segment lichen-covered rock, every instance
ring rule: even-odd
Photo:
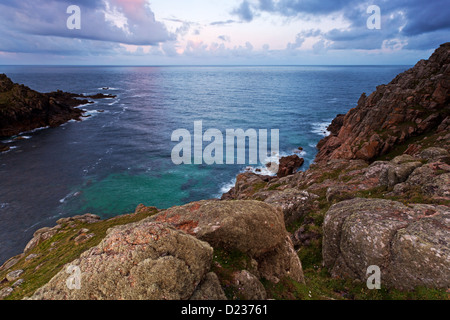
[[[24,271],[25,270],[16,270],[11,272],[10,272],[6,275],[6,279],[11,282],[17,280],[21,276]]]
[[[443,288],[448,288],[450,284],[450,209],[442,206],[438,207],[427,205],[417,205],[413,207],[420,213],[428,216],[410,224],[405,228],[398,231],[392,241],[392,245],[391,260],[389,268],[388,281],[396,284],[397,288],[408,290],[420,286]]]
[[[246,200],[238,200],[234,201],[201,201],[178,207],[173,207],[147,219],[153,221],[169,223],[176,228],[193,235],[200,239],[209,243],[215,248],[220,248],[231,251],[235,250],[247,254],[251,259],[255,259],[258,263],[258,272],[265,278],[275,282],[286,276],[298,281],[303,281],[303,273],[301,263],[294,249],[285,227],[282,210],[260,201]]]
[[[267,295],[266,291],[264,287],[257,277],[252,274],[246,270],[242,270],[233,274],[232,284],[234,288],[237,292],[240,298],[246,300],[263,300],[267,299]]]
[[[237,176],[235,186],[228,192],[222,195],[222,200],[246,200],[251,199],[254,194],[263,186],[264,186],[275,177],[260,175],[250,172],[245,172]]]
[[[324,265],[329,268],[333,276],[356,278],[365,282],[367,268],[372,265],[381,267],[383,284],[401,289],[412,289],[418,286],[426,286],[444,288],[450,286],[450,274],[444,270],[450,270],[450,259],[448,245],[450,241],[450,209],[445,206],[424,205],[406,206],[398,202],[379,199],[364,199],[358,198],[338,203],[331,207],[326,215],[323,228],[324,235],[323,242],[323,255]],[[431,272],[432,268],[439,268]]]
[[[62,225],[71,222],[77,221],[83,223],[89,223],[87,224],[95,223],[101,220],[102,219],[98,216],[93,214],[87,213],[88,214],[73,216],[74,217],[62,218],[56,221],[57,225]]]
[[[418,189],[420,193],[436,200],[450,200],[450,167],[448,164],[440,162],[432,162],[417,168],[413,171],[405,182],[395,185],[392,194],[395,195],[401,195]]]
[[[147,219],[151,221],[170,223],[176,228],[193,235],[200,239],[208,242],[214,247],[219,247],[231,250],[236,250],[254,256],[258,256],[273,249],[281,243],[285,237],[286,231],[282,212],[267,204],[259,201],[242,201],[201,201],[192,203],[182,206],[171,208]]]
[[[261,277],[266,279],[274,283],[278,283],[282,278],[288,277],[298,282],[303,283],[305,282],[301,262],[296,251],[294,250],[294,246],[289,235],[286,235],[282,243],[271,251],[261,256],[255,258],[258,263],[258,271]]]
[[[449,156],[449,152],[446,150],[442,148],[436,147],[431,147],[424,150],[420,153],[420,157],[427,160],[435,162],[440,160]]]
[[[204,279],[199,285],[194,293],[189,300],[227,300],[227,299],[216,274],[212,272],[206,274]]]
[[[189,299],[210,268],[213,250],[208,244],[197,239],[166,224],[156,223],[148,221],[142,221],[137,223],[122,226],[111,229],[106,238],[97,246],[90,249],[84,253],[79,258],[63,268],[51,281],[38,290],[31,298],[37,300],[45,299],[60,300],[68,299],[73,300],[98,299],[113,300],[167,299],[172,300]],[[71,275],[66,272],[68,266],[78,267],[81,272],[81,289],[69,289],[66,282]]]
[[[290,188],[279,191],[269,192],[267,197],[265,198],[264,202],[270,204],[274,206],[278,206],[282,209],[286,225],[288,225],[297,221],[306,214],[311,211],[315,204],[315,200],[319,197],[312,193],[308,192],[304,190],[292,189]]]
[[[60,224],[52,228],[46,227],[40,229],[35,232],[34,231],[33,237],[27,244],[24,250],[24,254],[30,251],[42,242],[50,238],[56,234],[60,228]]]
[[[392,187],[399,183],[406,181],[413,171],[418,168],[422,166],[421,162],[411,156],[407,155],[403,155],[393,159],[393,160],[389,162],[385,162],[379,161],[372,164],[371,167],[379,169],[379,185],[384,186]]]
[[[14,289],[10,287],[7,287],[0,290],[0,300],[2,300],[10,295],[14,290]]]

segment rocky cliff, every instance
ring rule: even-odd
[[[56,127],[70,120],[79,120],[84,112],[80,109],[74,108],[80,105],[90,103],[86,98],[96,98],[113,97],[103,95],[87,96],[59,91],[50,93],[40,93],[25,86],[14,83],[4,74],[0,74],[0,136],[13,136],[25,131],[29,131],[41,127]],[[5,151],[7,147],[0,145],[0,151]]]
[[[319,151],[315,162],[325,161],[332,159],[360,159],[371,161],[389,152],[397,145],[404,143],[409,139],[435,130],[439,127],[441,131],[448,130],[450,118],[450,43],[445,43],[427,60],[421,60],[414,67],[399,75],[387,85],[380,85],[368,98],[364,93],[360,98],[357,106],[346,114],[338,116],[329,128],[331,135],[321,141],[318,146]]]

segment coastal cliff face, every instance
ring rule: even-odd
[[[21,255],[11,258],[0,267],[0,299],[166,299],[449,299],[450,277],[450,172],[449,63],[450,43],[441,46],[428,61],[421,61],[413,68],[395,78],[390,84],[381,86],[368,97],[362,96],[356,108],[336,118],[330,127],[331,135],[319,143],[316,163],[303,173],[288,169],[274,178],[249,172],[238,175],[235,187],[220,200],[201,201],[164,210],[139,205],[134,213],[103,221],[90,214],[58,220],[56,227],[37,230]],[[380,268],[382,290],[369,290],[366,285],[367,269],[374,265]],[[81,290],[71,290],[67,285],[69,266],[79,267],[81,274]]]
[[[19,134],[21,132],[32,130],[41,127],[56,127],[72,119],[79,120],[83,111],[72,107],[88,102],[87,100],[81,101],[74,98],[69,99],[63,95],[49,94],[43,94],[35,91],[25,86],[13,83],[6,75],[0,74],[0,136],[11,136]]]
[[[332,159],[360,159],[371,161],[391,151],[395,146],[403,143],[413,137],[435,130],[442,124],[442,131],[447,129],[450,118],[450,43],[445,43],[427,60],[421,60],[411,69],[399,75],[387,85],[380,85],[368,98],[364,93],[359,100],[357,107],[351,110],[345,115],[338,116],[329,128],[331,135],[321,141],[318,146],[319,150],[316,158],[316,162],[326,161]]]
[[[80,120],[84,111],[75,107],[90,103],[86,98],[97,99],[115,97],[101,94],[91,96],[87,96],[59,91],[48,93],[41,93],[33,90],[25,86],[14,83],[4,74],[0,74],[0,136],[8,137],[16,135],[23,132],[43,127],[56,127],[70,120]],[[0,145],[0,151],[5,151],[7,147]]]

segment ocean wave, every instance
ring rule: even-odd
[[[117,104],[119,101],[120,103],[120,99],[117,99],[111,103],[107,104],[110,106]]]
[[[45,126],[47,127],[40,127],[32,130],[26,131],[19,133],[18,137],[19,136],[27,134],[34,133],[38,131],[43,130],[50,128],[50,126]]]
[[[88,103],[77,106],[74,108],[82,109],[84,107],[94,105],[98,103],[98,101],[94,101],[89,103]]]
[[[338,98],[330,98],[332,99],[327,99],[326,102],[330,104],[334,104],[338,102]]]
[[[84,115],[81,119],[81,121],[85,121],[94,117],[95,116],[99,115],[97,114],[108,113],[108,111],[102,110],[86,110],[84,111]]]
[[[0,153],[1,154],[5,154],[13,150],[19,148],[16,146],[9,146],[9,150],[4,151]]]
[[[69,199],[73,197],[76,197],[80,195],[82,193],[78,191],[76,192],[72,192],[68,194],[63,198],[58,201],[62,204],[64,203]]]
[[[328,121],[326,122],[322,122],[312,123],[312,128],[311,132],[318,135],[325,137],[329,136],[331,133],[327,129],[331,122],[332,121]]]

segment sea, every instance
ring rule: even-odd
[[[0,264],[12,256],[20,253],[37,229],[54,226],[57,219],[87,213],[97,214],[104,219],[133,212],[138,204],[167,208],[198,200],[218,198],[235,184],[236,175],[247,170],[269,174],[262,159],[256,164],[174,164],[171,153],[180,141],[172,141],[173,131],[181,129],[194,135],[194,121],[202,121],[203,133],[210,128],[222,133],[225,141],[226,129],[261,130],[279,129],[279,149],[276,157],[297,153],[305,159],[304,171],[315,160],[317,142],[328,134],[327,127],[335,116],[356,107],[359,98],[363,92],[370,94],[378,85],[387,83],[411,66],[167,66],[163,67],[97,66],[0,66],[0,73],[4,73],[14,81],[41,92],[60,90],[88,95],[97,93],[112,94],[115,98],[96,100],[94,104],[79,106],[86,111],[83,121],[71,121],[57,128],[41,128],[12,137],[1,137],[0,141],[10,146],[10,151],[0,153]],[[204,149],[209,142],[203,142]]]

